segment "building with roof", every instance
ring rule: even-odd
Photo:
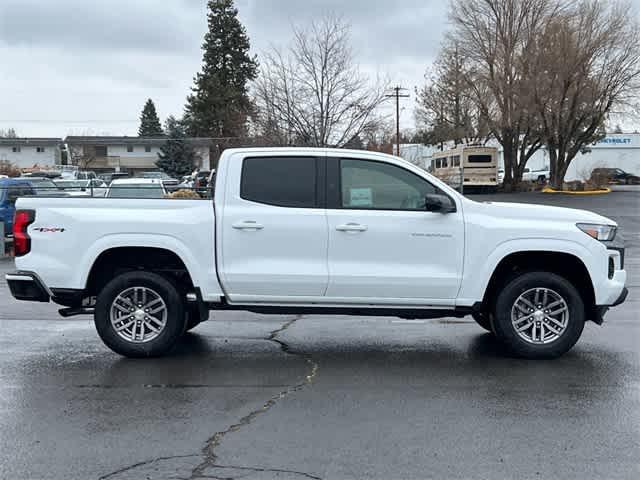
[[[0,161],[6,161],[20,168],[49,167],[60,164],[62,155],[63,144],[61,138],[0,138]]]
[[[147,170],[157,170],[156,163],[161,146],[166,142],[166,138],[153,138],[118,136],[68,136],[64,141],[68,149],[71,162],[81,168],[98,172],[113,171],[134,173]],[[213,144],[213,140],[208,138],[186,138],[187,143],[194,149],[196,156],[196,164],[193,166],[203,170],[210,170],[210,149]]]

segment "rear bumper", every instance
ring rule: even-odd
[[[51,293],[40,279],[35,273],[29,272],[17,271],[5,275],[5,279],[14,298],[25,301],[45,302],[49,302],[51,297]]]

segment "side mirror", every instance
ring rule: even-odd
[[[427,194],[425,197],[425,210],[431,212],[435,212],[444,214],[456,212],[456,206],[452,199],[446,195],[440,194]]]

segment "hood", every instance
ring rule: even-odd
[[[616,222],[608,218],[586,210],[568,208],[533,204],[512,203],[500,202],[486,202],[479,204],[487,211],[484,213],[489,213],[497,217],[522,219],[524,217],[531,220],[550,220],[565,221],[575,223],[588,223],[612,225],[618,226]]]

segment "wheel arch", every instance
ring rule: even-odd
[[[584,302],[587,319],[598,320],[595,310],[595,291],[592,279],[586,264],[576,254],[561,251],[525,250],[509,253],[500,260],[494,269],[487,283],[482,299],[483,308],[488,308],[495,299],[497,291],[511,278],[519,272],[534,271],[544,271],[554,273],[568,280],[576,287]]]
[[[183,259],[175,252],[166,248],[143,246],[118,246],[103,250],[96,258],[88,271],[85,283],[85,293],[89,296],[96,295],[105,284],[115,276],[121,273],[138,270],[155,272],[174,280],[176,284],[186,291],[194,288],[194,281]]]

